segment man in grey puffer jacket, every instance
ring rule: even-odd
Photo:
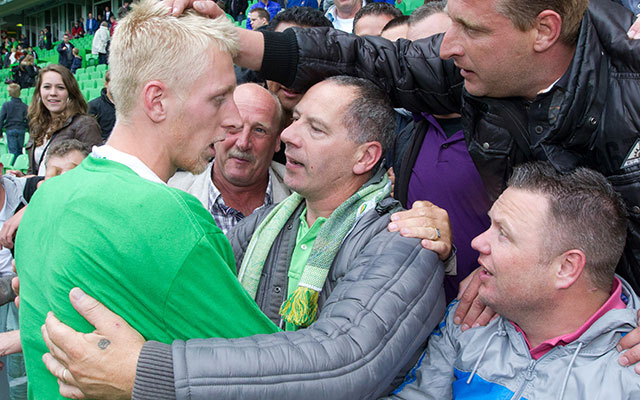
[[[231,234],[240,280],[266,315],[287,331],[230,340],[213,338],[204,340],[175,341],[170,345],[134,338],[135,344],[122,345],[122,332],[105,333],[106,353],[91,345],[76,353],[84,356],[77,364],[65,359],[57,365],[51,357],[44,357],[51,372],[62,380],[61,393],[67,397],[83,395],[92,398],[132,397],[138,399],[209,399],[213,398],[272,399],[339,399],[376,398],[389,392],[393,380],[405,367],[413,365],[427,337],[444,313],[443,268],[436,254],[423,249],[419,240],[406,238],[387,230],[390,212],[399,209],[399,204],[389,196],[390,186],[383,171],[378,168],[385,147],[389,145],[394,129],[393,111],[381,90],[367,80],[339,76],[311,87],[296,107],[293,124],[280,135],[286,144],[287,168],[284,182],[296,193],[272,209],[258,211],[238,224]],[[280,306],[303,287],[317,290],[318,318],[308,327],[291,316]],[[76,333],[49,317],[45,341],[62,346],[81,346]],[[327,253],[326,279],[316,282],[307,279],[307,268],[319,266]],[[260,255],[262,268],[255,273],[252,261]],[[105,375],[92,373],[97,368],[116,368]],[[85,363],[91,358],[101,360],[98,366]],[[256,277],[253,288],[246,280],[251,274]],[[326,249],[314,259],[316,247]],[[90,386],[86,382],[101,381],[105,384]],[[86,343],[93,343],[94,335],[88,335]],[[300,202],[290,204],[298,196]]]
[[[481,275],[480,298],[502,316],[486,326],[463,331],[452,321],[457,302],[453,302],[444,321],[431,335],[427,350],[393,397],[399,399],[503,398],[520,399],[627,399],[640,397],[640,382],[634,371],[619,364],[616,346],[620,338],[637,326],[636,316],[640,301],[627,282],[615,276],[615,267],[624,247],[627,225],[624,205],[604,176],[589,169],[581,168],[561,175],[548,163],[538,162],[517,166],[508,187],[495,203],[490,212],[492,226],[472,242],[480,253]]]

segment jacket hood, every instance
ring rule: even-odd
[[[627,307],[624,309],[617,309],[611,310],[605,314],[591,325],[589,329],[575,341],[568,346],[572,345],[576,342],[583,342],[586,346],[584,352],[589,351],[595,353],[600,352],[604,353],[614,348],[620,338],[615,333],[626,333],[634,329],[637,325],[637,310],[640,306],[640,299],[634,292],[629,284],[622,278],[618,276],[622,286],[622,296],[627,300]]]
[[[7,209],[13,211],[17,208],[20,203],[24,204],[26,207],[27,202],[24,198],[23,194],[26,182],[26,178],[17,177],[7,174],[8,175],[3,175],[1,181],[6,193],[6,205]]]

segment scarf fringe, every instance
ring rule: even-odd
[[[284,320],[299,327],[307,327],[313,323],[317,316],[319,292],[315,290],[299,285],[283,304],[280,310],[280,314],[282,315]]]

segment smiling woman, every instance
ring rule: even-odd
[[[90,145],[96,145],[102,142],[100,127],[95,119],[87,115],[87,105],[80,91],[76,79],[67,68],[60,65],[54,64],[46,67],[41,70],[37,78],[36,87],[28,112],[29,120],[30,139],[26,146],[29,157],[29,174],[45,175],[46,171],[43,161],[49,147],[52,143],[67,139],[75,139]]]

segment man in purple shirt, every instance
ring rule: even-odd
[[[478,252],[472,249],[470,244],[472,239],[488,228],[490,221],[487,213],[491,205],[485,191],[480,177],[466,147],[459,116],[445,118],[422,113],[415,116],[416,120],[405,129],[411,133],[411,137],[404,147],[396,150],[395,167],[396,181],[394,195],[406,208],[412,208],[414,201],[427,200],[448,211],[453,235],[453,242],[457,249],[457,274],[445,276],[445,291],[448,302],[457,296],[459,283],[477,267]]]
[[[457,249],[457,274],[445,276],[445,291],[448,302],[457,296],[459,283],[477,267],[478,252],[471,248],[471,240],[487,229],[490,223],[488,212],[491,206],[479,174],[468,152],[462,130],[460,115],[454,114],[439,116],[423,113],[414,115],[414,121],[397,137],[394,164],[396,179],[394,195],[406,208],[412,208],[414,201],[427,200],[448,211],[453,235],[453,242]],[[438,2],[424,5],[417,9],[409,19],[408,40],[417,40],[444,31],[450,23],[450,19],[444,12],[445,2]],[[423,24],[428,18],[432,23]]]

